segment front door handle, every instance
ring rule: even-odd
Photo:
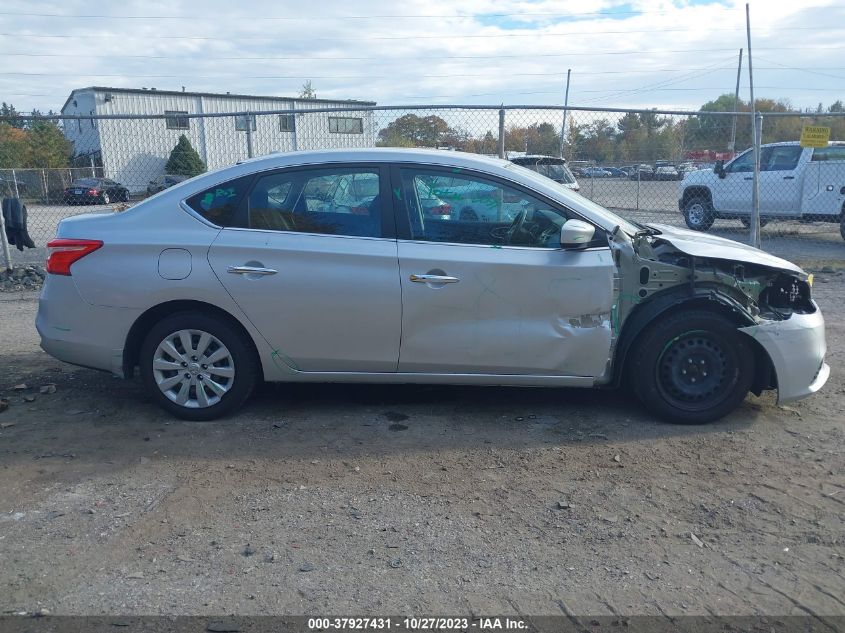
[[[242,266],[229,266],[226,271],[231,274],[252,275],[272,275],[277,273],[278,271],[274,269],[261,267],[249,266],[244,265]]]
[[[421,283],[432,283],[437,284],[456,283],[460,281],[460,278],[445,275],[423,274],[410,274],[410,282]]]
[[[753,176],[747,176],[749,177],[744,177],[744,180],[753,180]]]
[[[793,180],[796,178],[793,176],[784,176],[783,179],[786,180]]]

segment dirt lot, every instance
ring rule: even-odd
[[[620,393],[568,390],[351,386],[265,387],[238,417],[215,423],[189,423],[172,420],[147,402],[138,384],[57,363],[39,350],[33,325],[37,296],[0,294],[0,396],[10,399],[10,409],[0,414],[0,611],[75,614],[453,613],[458,614],[845,614],[845,386],[841,369],[845,358],[845,276],[820,274],[815,293],[827,316],[831,380],[819,395],[789,407],[777,408],[772,397],[749,398],[740,410],[718,425],[688,428],[657,423]],[[39,387],[55,384],[56,393],[39,394]]]

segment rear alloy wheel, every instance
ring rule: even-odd
[[[130,195],[128,190],[124,190],[123,192],[122,190],[120,197],[120,201],[123,202],[128,203],[130,200]]]
[[[222,320],[193,312],[183,312],[166,317],[152,328],[142,345],[140,357],[141,375],[150,396],[161,406],[174,415],[189,420],[211,420],[222,416],[241,406],[253,390],[258,374],[256,360],[250,346],[239,332]]]
[[[685,203],[683,212],[685,221],[688,227],[693,230],[704,231],[708,230],[714,222],[713,211],[709,201],[705,198],[699,197],[695,197],[690,199]]]
[[[699,310],[684,310],[657,321],[642,333],[632,349],[629,356],[628,375],[633,390],[646,407],[661,418],[683,424],[702,424],[721,418],[739,405],[748,393],[754,374],[754,355],[750,344],[731,321],[716,313]]]
[[[101,196],[102,203],[105,204],[109,204],[110,202],[110,198],[107,192],[103,192]]]

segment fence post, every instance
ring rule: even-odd
[[[5,230],[5,223],[2,211],[0,211],[0,243],[2,246],[2,251],[7,271],[11,271],[12,267],[11,256],[8,242]]]
[[[253,158],[254,155],[253,146],[252,127],[254,119],[254,115],[245,115],[246,123],[246,132],[247,152],[248,158]]]
[[[498,142],[498,157],[504,159],[505,157],[505,109],[501,108],[499,111],[499,119]]]
[[[637,174],[637,178],[636,201],[636,210],[639,211],[640,209],[640,174],[639,163],[636,167]]]
[[[760,160],[760,149],[762,133],[763,114],[759,112],[755,113],[753,122],[754,138],[754,152],[755,154],[752,195],[752,206],[750,222],[750,244],[756,248],[761,248],[760,223],[759,186]]]

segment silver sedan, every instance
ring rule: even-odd
[[[508,162],[461,153],[418,150],[364,149],[279,154],[249,161],[180,183],[121,213],[79,216],[63,220],[49,248],[48,271],[36,323],[44,349],[58,359],[131,378],[138,372],[151,398],[174,415],[193,420],[215,419],[241,407],[259,381],[421,383],[605,388],[628,384],[648,409],[662,418],[687,423],[705,423],[729,413],[749,394],[777,388],[780,403],[798,399],[819,390],[827,379],[823,317],[811,297],[811,279],[796,265],[735,242],[662,225],[640,225],[623,219],[548,178]],[[432,194],[459,214],[430,214],[423,201]]]

